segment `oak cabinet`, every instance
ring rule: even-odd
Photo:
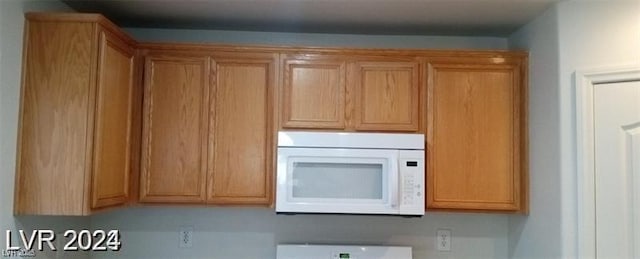
[[[281,129],[310,129],[352,131],[395,131],[416,132],[420,131],[420,63],[416,61],[398,61],[394,58],[377,57],[369,61],[367,57],[340,55],[285,54],[282,59],[283,73],[283,84],[281,92]]]
[[[445,60],[430,60],[428,67],[428,93],[429,97],[427,139],[427,208],[432,209],[519,211],[526,211],[526,103],[525,58],[474,59],[470,58],[450,58]]]
[[[273,144],[273,104],[277,55],[270,53],[198,52],[189,51],[179,52],[150,50],[146,55],[145,68],[145,92],[141,184],[140,200],[144,202],[173,203],[250,204],[271,205],[272,190]]]
[[[144,202],[205,202],[206,196],[207,155],[209,132],[209,115],[210,59],[207,55],[191,56],[181,55],[152,54],[145,56],[144,103],[144,108],[140,200]]]
[[[212,136],[209,143],[211,152],[209,155],[210,163],[208,187],[208,202],[215,204],[241,204],[270,205],[272,201],[272,177],[274,162],[273,152],[275,145],[273,141],[275,134],[273,113],[274,109],[274,95],[277,55],[272,53],[214,53],[214,89],[210,129]]]
[[[134,98],[134,42],[103,17],[99,15],[80,15],[28,13],[26,17],[21,104],[14,210],[15,214],[60,215],[87,215],[97,209],[125,204],[129,198],[129,182],[132,152],[133,122],[132,109],[140,100]]]
[[[182,203],[236,205],[270,205],[273,200],[276,132],[280,129],[348,131],[418,132],[426,134],[427,160],[426,174],[427,208],[431,210],[523,212],[528,210],[526,53],[495,51],[372,50],[228,46],[179,44],[138,44],[102,16],[91,14],[30,14],[26,18],[14,209],[15,214],[58,215],[88,215],[102,208],[121,206],[133,200],[149,203]]]
[[[134,50],[124,42],[120,40],[110,32],[101,31],[100,38],[99,68],[97,86],[94,143],[92,189],[92,208],[97,208],[116,205],[125,203],[129,195],[129,182],[131,166],[132,148],[138,148],[132,145],[134,131],[132,127],[133,121],[133,104],[137,105],[142,100],[136,99],[134,102],[134,80],[133,76],[134,68]]]
[[[291,128],[346,129],[346,124],[345,120],[346,112],[346,60],[336,56],[316,56],[312,58],[292,56],[287,56],[283,59],[284,75],[282,93],[282,127]]]
[[[370,61],[372,62],[354,62],[353,82],[355,90],[355,110],[354,114],[355,128],[357,130],[402,131],[414,132],[419,130],[419,115],[420,83],[419,62]]]

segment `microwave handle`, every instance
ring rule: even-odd
[[[390,202],[391,208],[395,209],[398,208],[399,200],[399,173],[400,175],[399,164],[396,158],[395,160],[392,160],[391,168],[392,170],[390,173]]]

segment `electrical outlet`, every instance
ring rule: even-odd
[[[185,227],[181,227],[179,233],[179,247],[182,248],[191,248],[193,244],[193,227],[189,226]]]
[[[451,230],[449,229],[438,229],[437,231],[436,246],[438,251],[451,251]]]

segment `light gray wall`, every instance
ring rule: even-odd
[[[94,253],[93,258],[110,258],[114,257],[135,259],[142,258],[235,258],[266,259],[275,257],[275,248],[278,243],[298,243],[396,245],[413,246],[414,258],[507,258],[507,216],[501,215],[431,213],[421,218],[409,218],[382,216],[297,215],[276,215],[272,209],[264,208],[239,208],[148,207],[144,208],[132,208],[93,216],[92,228],[110,229],[117,228],[122,231],[123,250],[119,253]],[[435,248],[435,233],[438,228],[447,228],[452,230],[452,252],[437,252]],[[193,247],[189,249],[179,248],[178,243],[179,238],[178,231],[181,226],[192,226],[194,230]]]
[[[5,230],[11,230],[15,233],[16,229],[23,229],[29,231],[33,229],[52,229],[59,231],[70,229],[81,229],[89,225],[89,219],[85,218],[65,217],[13,217],[13,199],[16,152],[19,95],[20,91],[21,59],[24,20],[23,13],[29,11],[40,11],[69,10],[67,6],[56,0],[40,1],[2,0],[0,4],[0,227],[2,231],[0,239],[0,250],[5,248],[6,239]],[[55,255],[55,253],[38,253],[39,258],[54,258],[58,256],[62,258],[76,257],[81,258],[87,256],[80,253]],[[17,236],[14,235],[13,240],[17,240]]]
[[[512,217],[509,225],[510,255],[514,258],[561,258],[575,258],[577,245],[576,170],[576,153],[575,146],[576,122],[574,77],[577,70],[635,64],[640,64],[640,1],[593,1],[576,0],[561,2],[551,10],[514,34],[509,40],[513,48],[523,47],[531,49],[530,107],[531,115],[530,126],[531,160],[532,214],[527,218]]]
[[[558,17],[557,8],[551,8],[531,22],[516,32],[509,38],[510,48],[529,50],[529,133],[530,214],[526,216],[511,216],[509,222],[509,258],[561,258],[561,218],[560,213],[561,207],[560,198],[562,189],[560,181],[560,134],[558,125],[560,116],[558,92],[559,78],[559,50]]]
[[[158,29],[126,28],[127,31],[140,41],[204,43],[241,44],[288,46],[310,46],[333,47],[380,48],[421,48],[444,49],[507,49],[507,38],[493,37],[471,37],[449,36],[427,36],[379,35],[326,34],[314,33],[293,33],[271,32],[231,31],[207,30],[190,30]]]
[[[572,257],[576,256],[577,225],[576,190],[576,145],[575,96],[574,77],[576,70],[633,64],[640,65],[640,1],[636,0],[592,1],[580,1],[576,0],[564,2],[558,5],[560,45],[560,82],[558,94],[560,101],[560,116],[559,120],[561,165],[562,203],[561,209],[562,219],[563,256]]]

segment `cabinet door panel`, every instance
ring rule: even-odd
[[[290,59],[284,61],[284,76],[282,118],[282,128],[308,128],[331,129],[345,129],[345,105],[346,79],[345,62],[340,60],[302,60]]]
[[[518,210],[520,205],[520,88],[521,84],[518,66],[500,65],[443,65],[433,64],[431,68],[429,89],[432,102],[429,107],[430,123],[427,134],[429,143],[427,180],[428,192],[428,208],[499,210]]]
[[[141,185],[141,201],[150,202],[204,202],[206,190],[208,113],[210,62],[208,57],[152,56],[146,58],[145,77],[145,104],[143,134],[143,143]]]
[[[355,84],[355,130],[408,131],[419,131],[419,101],[420,97],[419,82],[419,64],[415,62],[358,62],[355,66],[354,80]]]
[[[134,50],[108,32],[103,31],[100,36],[100,49],[99,62],[97,106],[95,120],[94,150],[92,186],[92,208],[111,206],[125,203],[128,197],[128,184],[130,168],[130,154],[132,98],[133,90]]]
[[[258,53],[249,58],[215,58],[216,63],[215,76],[215,97],[213,110],[215,121],[213,129],[212,161],[210,167],[209,201],[218,204],[270,204],[272,180],[272,137],[274,133],[272,126],[273,103],[272,99],[275,74],[275,63],[276,57],[272,54],[265,54],[262,59]]]

